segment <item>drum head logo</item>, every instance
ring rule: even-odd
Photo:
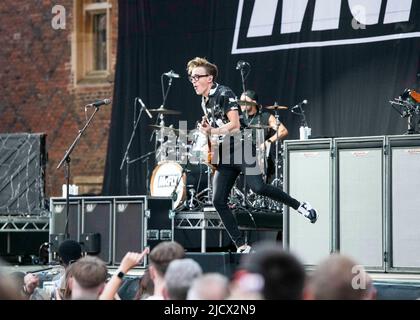
[[[176,185],[179,178],[179,175],[173,174],[175,175],[169,175],[159,176],[158,179],[158,183],[157,185],[159,188],[172,187]]]

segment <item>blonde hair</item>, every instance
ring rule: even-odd
[[[195,58],[191,60],[187,63],[187,67],[186,69],[189,75],[191,74],[192,70],[193,69],[197,67],[204,67],[209,75],[213,76],[213,81],[215,81],[217,77],[218,73],[218,69],[216,65],[209,62],[209,61],[204,58],[199,57],[195,57]]]

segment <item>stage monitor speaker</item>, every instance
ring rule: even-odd
[[[66,198],[50,198],[50,213],[51,211],[50,220],[50,235],[65,234],[66,216]],[[69,201],[69,209],[68,226],[69,236],[71,240],[79,241],[80,237],[81,219],[81,202],[80,198],[71,199]]]
[[[384,247],[383,242],[384,211],[383,200],[383,185],[384,181],[383,172],[384,165],[383,154],[383,148],[384,142],[382,137],[372,138],[367,139],[349,138],[336,139],[338,171],[338,217],[339,227],[338,231],[339,241],[338,245],[340,253],[353,257],[358,263],[363,264],[366,268],[382,270],[385,268],[383,258]]]
[[[98,257],[108,264],[112,263],[112,221],[113,203],[112,199],[97,197],[90,198],[84,198],[82,201],[83,206],[82,215],[82,234],[95,233],[100,234],[100,240],[101,238],[100,247],[101,249]]]
[[[391,203],[391,236],[392,244],[391,267],[396,271],[419,271],[420,265],[420,231],[420,213],[419,215],[420,201],[419,193],[420,187],[420,139],[413,136],[406,136],[393,142],[391,138]]]
[[[284,217],[283,240],[285,246],[292,252],[297,255],[304,264],[309,266],[317,264],[332,251],[332,200],[331,196],[332,184],[332,178],[331,139],[324,140],[310,141],[285,141],[284,178],[284,187],[286,192],[296,199],[309,202],[319,212],[319,219],[315,224],[311,224],[306,218],[291,208],[284,206]]]
[[[113,264],[119,264],[127,252],[131,251],[134,252],[141,252],[144,250],[146,241],[144,232],[145,226],[145,196],[131,196],[129,197],[116,197],[115,202],[113,232]],[[142,265],[145,266],[145,260]]]

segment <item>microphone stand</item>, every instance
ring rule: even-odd
[[[59,169],[65,162],[65,167],[66,189],[66,213],[65,232],[65,236],[68,240],[70,236],[68,231],[69,215],[69,196],[70,174],[70,164],[71,160],[70,156],[75,147],[79,141],[81,137],[89,125],[96,113],[97,113],[100,107],[96,106],[94,111],[87,121],[82,129],[78,131],[76,138],[67,150],[64,156],[59,163],[56,169]]]
[[[169,92],[172,84],[173,78],[169,76],[168,87],[165,93],[163,79],[164,74],[161,75],[162,94],[163,98],[163,102],[160,108],[164,108],[168,95]]]
[[[168,87],[165,93],[165,91],[163,79],[164,75],[164,72],[161,76],[161,80],[162,98],[162,105],[158,108],[160,109],[164,109],[169,92],[172,85],[173,78],[169,76]],[[155,152],[157,152],[157,141],[159,140],[162,146],[164,136],[162,128],[164,126],[165,126],[164,118],[164,114],[163,113],[159,113],[159,115],[156,119],[156,126],[159,122],[159,126],[161,126],[160,130],[159,131],[159,137],[157,137],[157,132],[156,135],[155,148]],[[155,131],[153,131],[151,136],[150,141],[151,142],[155,133]]]
[[[244,182],[243,191],[243,195],[242,202],[243,200],[242,206],[246,207],[247,205],[247,191],[246,176],[246,172],[243,172],[243,184]],[[244,66],[240,67],[240,71],[242,84],[242,92],[244,92],[246,91],[245,82],[246,79],[244,73]],[[247,106],[245,106],[246,121],[249,122],[249,116]],[[244,147],[245,141],[244,139],[243,141],[242,149],[244,150],[245,149]],[[243,134],[243,140],[244,138],[244,136]]]
[[[124,161],[127,164],[126,169],[126,176],[125,180],[126,188],[126,195],[129,195],[129,165],[132,163],[136,162],[138,160],[132,161],[129,160],[129,150],[131,146],[139,121],[140,123],[141,116],[143,112],[143,107],[142,107],[137,118],[134,123],[132,133],[130,139],[126,148],[126,150],[120,166],[120,171],[121,171],[124,165]],[[135,107],[136,105],[137,97],[135,100]]]
[[[300,137],[300,139],[308,139],[311,134],[310,130],[312,129],[308,127],[308,122],[307,124],[305,113],[303,108],[302,105],[308,103],[305,101],[299,103],[291,109],[291,112],[302,117],[301,121],[301,125],[299,129]],[[298,112],[294,111],[295,108],[298,109]]]
[[[133,160],[130,160],[130,163],[133,163],[138,161],[143,160],[142,163],[148,162],[146,164],[146,191],[147,195],[150,195],[149,180],[149,160],[150,156],[156,153],[156,151],[151,151],[144,155],[140,156],[140,157]]]

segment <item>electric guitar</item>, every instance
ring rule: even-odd
[[[205,155],[204,160],[205,164],[212,168],[213,170],[217,169],[218,160],[219,154],[218,150],[219,146],[219,137],[214,135],[206,135],[203,133],[199,132],[199,135],[202,135],[198,139],[202,140],[203,152]],[[205,116],[203,117],[203,121],[209,126],[211,126],[207,113]],[[203,142],[206,141],[206,144]]]

